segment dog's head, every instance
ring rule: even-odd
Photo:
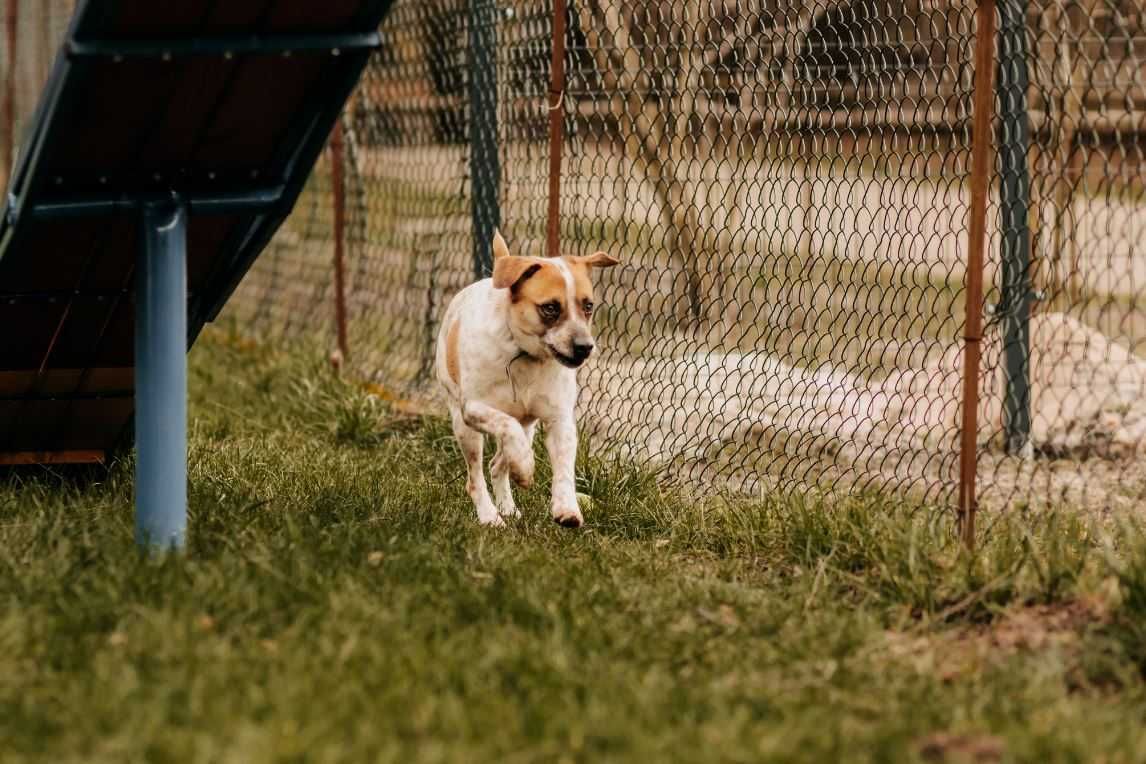
[[[616,266],[620,261],[603,252],[583,257],[542,258],[511,256],[500,233],[495,232],[493,243],[494,266],[493,287],[510,291],[510,328],[524,351],[538,358],[548,354],[567,367],[575,368],[583,364],[595,348],[591,325],[594,308],[593,288],[591,275],[594,268]]]

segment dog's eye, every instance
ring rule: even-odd
[[[543,304],[539,307],[540,314],[543,320],[547,322],[554,322],[561,317],[561,307],[558,302],[554,301]]]
[[[594,304],[591,300],[585,299],[582,304],[582,310],[586,316],[591,316],[593,312],[594,308]]]

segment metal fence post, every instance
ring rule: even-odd
[[[549,120],[549,175],[547,225],[547,255],[554,258],[560,254],[560,190],[562,155],[564,136],[565,44],[567,13],[566,0],[553,0],[553,26],[550,82],[548,98]]]
[[[349,360],[344,259],[346,218],[344,147],[343,125],[340,117],[333,128],[330,143],[334,248],[335,312],[338,349],[343,362]]]
[[[1031,237],[1030,222],[1030,173],[1028,161],[1030,130],[1027,107],[1028,75],[1028,48],[1026,30],[1027,0],[999,0],[998,44],[999,155],[1001,222],[1000,320],[1003,344],[1004,392],[1003,405],[1005,448],[1009,454],[1025,454],[1029,451],[1031,426],[1029,321],[1033,297],[1030,280]]]
[[[187,496],[187,303],[186,248],[187,217],[185,205],[175,200],[143,206],[141,231],[142,251],[136,274],[135,374],[136,378],[136,532],[139,545],[158,550],[183,547],[185,541]]]
[[[482,278],[492,273],[491,243],[495,229],[500,225],[499,193],[500,171],[498,145],[496,44],[497,9],[495,0],[469,0],[468,51],[470,121],[469,125],[473,228],[473,265],[476,278]]]
[[[974,75],[970,205],[969,216],[964,359],[958,516],[960,537],[968,548],[973,548],[975,533],[976,493],[978,388],[982,330],[983,288],[983,258],[985,245],[987,200],[990,175],[991,128],[993,100],[992,79],[994,64],[995,0],[977,0],[976,46],[974,56]]]

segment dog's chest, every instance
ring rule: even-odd
[[[572,401],[566,401],[570,396],[567,381],[552,368],[552,364],[539,363],[526,358],[518,358],[510,362],[486,366],[481,375],[481,383],[476,391],[484,402],[524,423],[539,419],[548,420],[565,407],[572,405]]]

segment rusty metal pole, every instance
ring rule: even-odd
[[[344,256],[346,221],[345,194],[344,141],[342,121],[340,116],[333,129],[330,142],[333,215],[335,296],[335,317],[336,321],[338,349],[344,363],[349,357],[347,330],[347,321]]]
[[[549,134],[549,157],[547,239],[547,255],[554,258],[560,254],[560,189],[562,154],[564,134],[565,46],[567,14],[566,0],[553,0],[553,26],[551,76],[548,98]]]
[[[986,216],[991,166],[994,53],[995,37],[995,0],[978,0],[974,78],[970,210],[968,247],[965,333],[958,517],[960,537],[969,549],[973,548],[975,538],[977,442],[979,392],[978,388],[982,332],[983,280],[984,251],[986,242]]]
[[[3,97],[4,103],[3,115],[4,135],[5,139],[3,149],[6,172],[10,177],[14,172],[14,153],[16,141],[15,128],[16,39],[17,33],[19,0],[7,0],[6,16],[7,72]],[[0,183],[0,191],[2,191],[5,183]]]

